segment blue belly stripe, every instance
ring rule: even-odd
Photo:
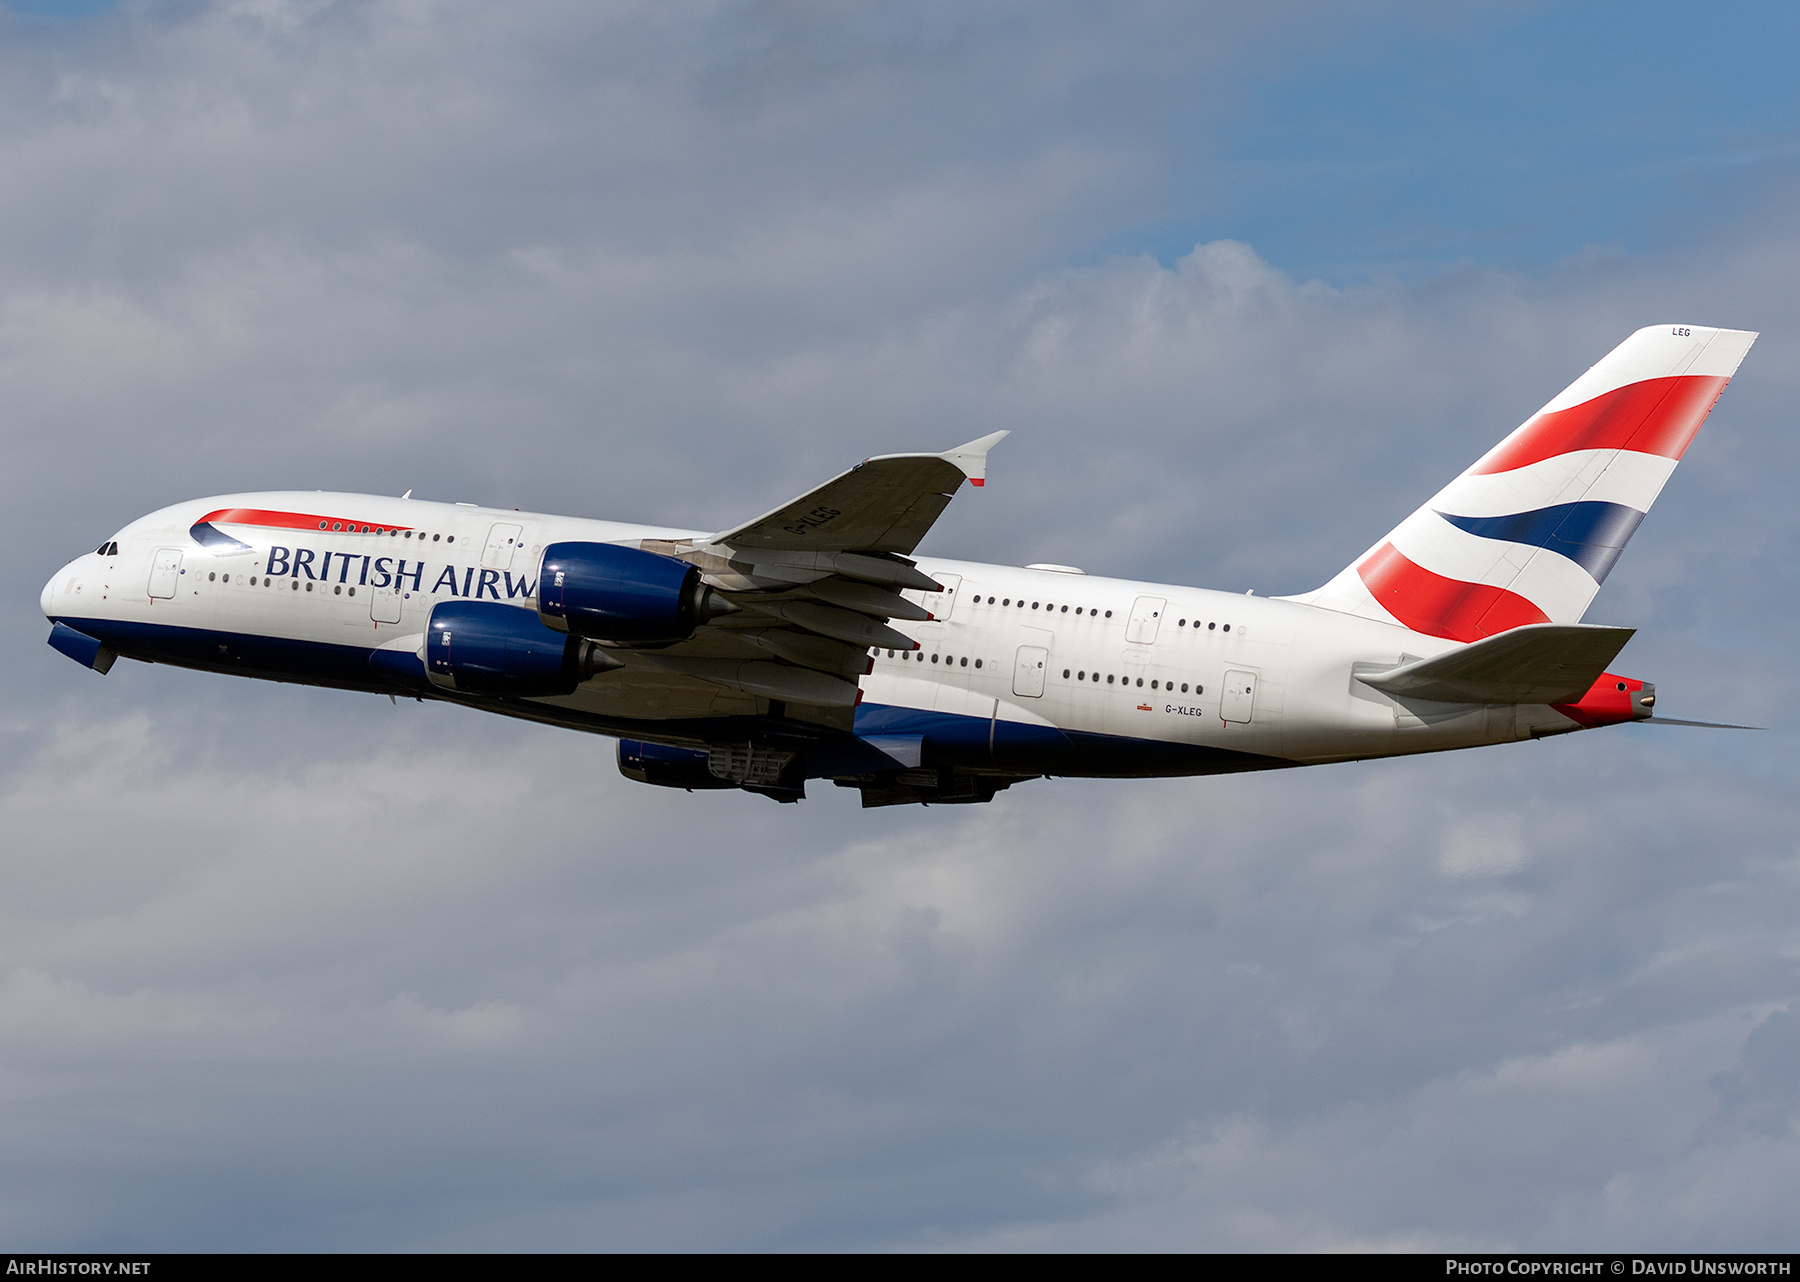
[[[1604,502],[1577,502],[1496,517],[1470,517],[1438,512],[1439,516],[1458,528],[1479,537],[1534,546],[1560,554],[1582,566],[1598,582],[1603,582],[1645,514],[1628,506]]]
[[[601,714],[527,700],[465,696],[430,686],[417,659],[408,653],[223,630],[70,616],[51,620],[126,657],[228,674],[327,687],[434,699],[581,731],[700,747],[755,738],[803,753],[809,778],[899,769],[901,764],[864,740],[902,737],[920,740],[925,768],[958,766],[1001,773],[1124,778],[1210,775],[1292,767],[1297,761],[1215,746],[1101,733],[866,702],[856,709],[853,734],[780,718],[749,716],[682,719],[651,719]]]

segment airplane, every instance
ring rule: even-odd
[[[618,768],[636,782],[693,790],[741,790],[793,803],[813,779],[859,790],[863,806],[982,802],[1031,778],[1196,776],[1387,757],[1533,739],[1654,718],[1655,685],[1607,670],[1635,630],[1580,622],[1595,594],[1758,335],[1682,324],[1641,328],[1319,589],[1277,598],[1102,577],[1065,565],[1004,566],[917,556],[916,549],[965,480],[979,488],[1000,431],[945,452],[874,456],[764,515],[713,533],[364,494],[313,492],[241,493],[186,502],[149,513],[58,571],[40,595],[53,648],[104,675],[119,656],[218,673],[451,703],[618,739]]]

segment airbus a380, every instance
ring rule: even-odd
[[[1634,631],[1579,621],[1757,335],[1744,331],[1664,324],[1637,331],[1320,589],[1282,599],[1105,578],[1055,564],[1011,567],[915,556],[915,549],[965,480],[980,487],[998,432],[948,452],[873,457],[775,510],[716,534],[352,493],[282,492],[228,495],[182,503],[147,514],[57,572],[40,597],[55,649],[102,674],[120,657],[244,676],[427,699],[618,737],[618,765],[630,779],[680,788],[736,788],[794,802],[813,778],[860,790],[863,804],[986,802],[1002,789],[1037,776],[1135,777],[1205,775],[1468,748],[1653,718],[1654,686],[1607,670]]]

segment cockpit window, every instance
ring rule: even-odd
[[[119,554],[117,542],[109,540],[101,545],[96,550],[96,555],[109,556],[115,556]]]

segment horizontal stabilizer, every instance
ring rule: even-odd
[[[1635,629],[1592,625],[1551,623],[1522,626],[1469,644],[1450,652],[1379,673],[1358,674],[1362,682],[1386,694],[1442,702],[1485,704],[1553,704],[1580,701],[1634,634]]]

